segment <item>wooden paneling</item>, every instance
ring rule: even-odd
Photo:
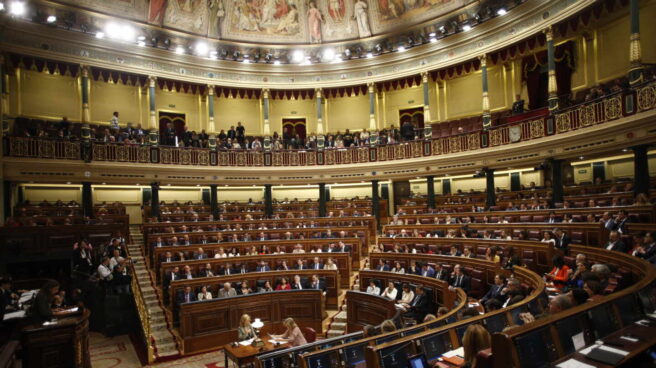
[[[363,329],[367,325],[371,325],[375,326],[381,324],[384,320],[393,318],[397,312],[395,306],[395,302],[386,298],[381,296],[373,295],[358,291],[348,291],[346,296],[347,302],[347,333],[355,332]]]

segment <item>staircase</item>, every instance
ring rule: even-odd
[[[340,311],[334,316],[332,321],[329,326],[326,336],[328,338],[344,335],[346,333],[347,323],[347,317],[346,306],[345,304],[340,307]]]
[[[133,261],[136,282],[139,290],[135,290],[135,299],[140,297],[144,310],[139,312],[144,331],[149,331],[147,344],[149,348],[149,355],[154,355],[153,357],[149,356],[149,361],[161,358],[176,356],[180,354],[175,339],[171,331],[163,309],[160,303],[159,291],[154,286],[151,274],[148,269],[142,248],[143,240],[143,235],[138,225],[130,227],[130,235],[132,242],[127,246],[129,254]],[[138,307],[140,301],[136,300]]]

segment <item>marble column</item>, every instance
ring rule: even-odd
[[[483,170],[485,174],[486,182],[486,206],[488,209],[496,205],[496,191],[494,177],[494,169],[484,168]]]
[[[641,145],[632,147],[634,154],[634,194],[643,193],[649,195],[650,180],[648,158],[648,145]]]
[[[216,131],[214,115],[215,105],[215,85],[208,85],[208,123],[207,134],[212,134]]]
[[[628,78],[631,86],[641,83],[644,79],[643,72],[641,45],[640,37],[639,0],[631,0],[630,3],[630,66]]]
[[[421,75],[423,91],[423,103],[424,125],[430,125],[431,120],[430,109],[430,104],[429,81],[429,76],[428,72],[422,72]]]
[[[434,176],[430,175],[426,177],[427,183],[427,204],[429,209],[435,209],[436,205],[435,200],[434,177]]]
[[[149,91],[148,95],[149,99],[149,143],[155,146],[158,142],[159,137],[158,130],[158,125],[156,109],[156,82],[157,78],[154,76],[149,76]]]
[[[368,86],[369,101],[369,130],[373,131],[377,130],[377,124],[375,114],[376,91],[374,82],[369,82],[367,86]]]
[[[269,103],[270,105],[269,99],[270,95],[269,97],[270,92],[269,89],[264,89],[262,90],[263,102],[263,122],[264,120],[263,134],[268,137],[271,133],[270,134],[269,113]]]
[[[322,89],[319,88],[315,90],[316,95],[317,115],[317,129],[316,134],[321,135],[324,133],[323,121],[323,117],[322,100],[323,100],[322,93]]]
[[[490,105],[488,93],[489,88],[488,81],[487,59],[487,55],[483,55],[478,59],[480,59],[480,63],[482,79],[482,99],[483,121],[483,128],[488,130],[491,126],[491,120]]]
[[[553,37],[553,31],[551,27],[548,27],[545,31],[547,46],[548,70],[548,103],[549,111],[556,111],[559,107],[559,100],[558,95],[556,75],[555,58],[555,49]]]
[[[89,77],[89,70],[88,66],[83,65],[81,68],[81,84],[82,106],[82,122],[86,123],[90,122],[89,97],[90,80]]]

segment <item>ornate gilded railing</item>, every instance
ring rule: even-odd
[[[136,273],[133,266],[132,268],[132,273],[131,288],[135,301],[142,329],[146,344],[148,362],[151,363],[155,362],[155,357],[154,348],[151,335],[151,316],[144,300],[140,285],[137,280]]]
[[[198,148],[183,148],[164,146],[145,146],[108,143],[91,143],[90,155],[82,148],[84,143],[40,138],[5,137],[5,156],[56,159],[82,159],[98,161],[143,163],[178,165],[241,167],[258,166],[306,166],[355,164],[399,160],[456,153],[506,145],[546,137],[600,124],[656,108],[656,83],[652,82],[635,88],[617,93],[599,99],[563,109],[551,115],[515,122],[485,130],[444,137],[383,145],[358,147],[339,149],[262,151],[240,150],[214,150]]]

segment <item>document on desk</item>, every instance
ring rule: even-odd
[[[575,350],[579,350],[583,348],[585,346],[585,342],[584,333],[580,333],[572,336],[572,340]]]
[[[628,355],[630,353],[626,351],[605,345],[601,345],[597,347],[600,349],[611,353],[613,353],[618,354],[624,356]]]
[[[581,362],[573,358],[561,363],[556,366],[558,368],[595,368],[594,366]]]
[[[5,314],[3,320],[7,320],[21,318],[25,317],[26,313],[26,311],[24,310],[19,310],[14,312],[8,313]]]
[[[244,340],[239,342],[240,345],[243,346],[248,346],[252,344],[250,343],[252,343],[254,339],[247,339],[249,340]]]
[[[443,357],[449,358],[455,356],[465,357],[464,356],[464,349],[465,348],[461,347],[460,348],[453,350],[447,352],[443,354]]]

